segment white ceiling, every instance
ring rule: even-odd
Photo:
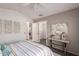
[[[34,3],[29,3],[29,4],[27,3],[25,4],[25,3],[0,3],[0,8],[7,8],[8,9],[16,10],[17,11],[32,19],[42,18],[41,17],[49,16],[49,15],[53,15],[61,12],[67,11],[72,9],[74,9],[79,7],[79,4],[78,3],[40,3],[36,5]],[[41,13],[43,16],[39,16]],[[34,9],[34,8],[36,8]],[[35,5],[35,6],[34,5]],[[34,6],[34,7],[33,7]]]

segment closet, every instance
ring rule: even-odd
[[[43,22],[39,22],[39,35],[40,43],[41,43],[45,45],[46,45],[47,33],[47,22],[45,21],[41,21]]]
[[[29,23],[28,21],[27,26],[27,34],[28,40],[31,40],[36,42],[40,42],[46,44],[47,34],[47,22],[45,21],[40,21],[42,22]]]

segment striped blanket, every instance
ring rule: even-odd
[[[25,41],[27,42],[22,41],[24,42],[19,42],[11,44],[9,46],[12,50],[12,54],[11,52],[10,56],[53,56],[53,54],[51,50],[47,47],[43,45],[30,41]]]

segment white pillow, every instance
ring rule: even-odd
[[[0,35],[0,44],[8,43],[13,42],[19,41],[26,40],[26,34],[22,33],[17,33],[19,34],[4,34]]]

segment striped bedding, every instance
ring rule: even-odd
[[[35,42],[29,41],[24,41],[26,42],[22,41],[20,42],[14,43],[9,45],[9,46],[12,50],[12,54],[11,52],[10,56],[53,56],[53,52],[47,47],[43,45],[39,44]]]

